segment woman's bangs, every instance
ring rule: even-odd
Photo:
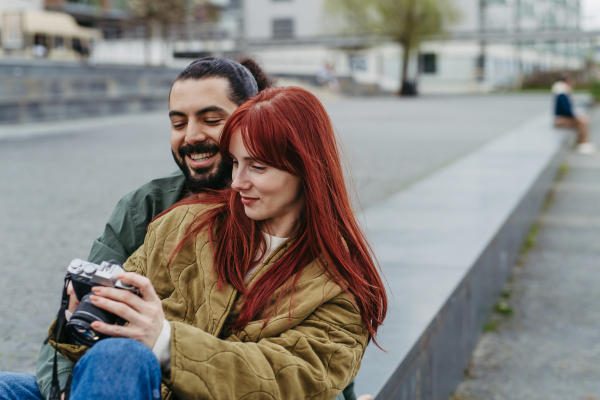
[[[275,118],[273,110],[262,105],[246,113],[236,128],[241,128],[242,140],[244,145],[250,156],[259,162],[272,167],[290,172],[287,164],[285,161],[286,151],[288,148],[288,141],[287,126],[281,123],[281,119]]]

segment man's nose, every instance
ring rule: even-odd
[[[188,126],[186,131],[185,140],[186,143],[193,145],[198,142],[202,142],[207,140],[208,136],[203,132],[203,128],[202,124],[192,121],[188,122]]]

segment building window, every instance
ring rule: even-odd
[[[61,36],[55,36],[54,41],[54,47],[57,48],[64,48],[64,38]]]
[[[280,19],[274,19],[272,23],[272,37],[275,39],[289,39],[294,37],[294,20],[290,18],[282,18]]]
[[[419,72],[426,74],[433,74],[437,73],[437,59],[436,54],[432,53],[423,53],[419,55]]]
[[[81,52],[82,50],[82,44],[81,39],[77,38],[72,38],[72,49],[77,52]]]
[[[353,55],[349,57],[349,66],[352,71],[366,72],[367,68],[367,62],[366,57],[358,55]]]

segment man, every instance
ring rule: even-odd
[[[594,143],[590,140],[588,131],[589,119],[587,115],[576,115],[574,111],[570,95],[575,84],[575,82],[571,76],[563,74],[559,80],[553,85],[552,90],[555,97],[555,127],[561,127],[574,128],[577,132],[577,151],[582,154],[591,154],[595,153],[596,148]]]
[[[208,189],[223,189],[229,185],[231,178],[231,166],[222,161],[218,146],[220,133],[229,116],[248,98],[271,85],[271,81],[255,62],[247,59],[239,64],[228,60],[209,57],[195,61],[180,74],[172,88],[169,100],[171,127],[171,149],[174,159],[180,170],[166,177],[154,180],[127,195],[120,200],[107,223],[103,235],[94,242],[88,260],[97,264],[109,260],[116,260],[122,263],[143,244],[148,224],[159,214],[186,196]],[[37,368],[37,384],[43,397],[47,398],[51,388],[54,349],[45,344],[40,352]],[[68,378],[74,367],[69,361],[58,355],[58,375],[61,391],[66,387]],[[344,392],[346,400],[355,400],[352,383]],[[72,295],[68,311],[73,312],[77,305]],[[344,400],[343,394],[338,398]]]

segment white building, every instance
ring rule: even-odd
[[[5,11],[11,11],[9,12],[18,11],[38,11],[43,10],[44,6],[44,0],[0,0],[0,10],[4,12]]]
[[[424,43],[420,49],[420,54],[413,57],[410,67],[412,79],[418,79],[420,92],[455,92],[484,91],[518,85],[523,74],[536,70],[579,68],[583,65],[581,46],[578,42],[556,41],[491,39],[483,43],[479,34],[496,35],[543,31],[575,31],[579,29],[581,9],[579,0],[455,0],[462,14],[462,21],[451,29],[451,39]],[[244,36],[252,53],[261,58],[268,70],[273,73],[287,75],[314,75],[326,63],[333,64],[338,75],[349,76],[366,85],[374,85],[386,91],[396,91],[399,86],[401,48],[397,44],[389,43],[367,47],[331,40],[333,21],[325,13],[323,0],[244,0]]]
[[[0,0],[0,56],[8,56],[20,58],[43,57],[59,60],[78,60],[82,57],[82,53],[89,51],[92,42],[97,41],[103,37],[97,30],[79,26],[76,21],[71,15],[64,13],[44,10],[43,0]]]

